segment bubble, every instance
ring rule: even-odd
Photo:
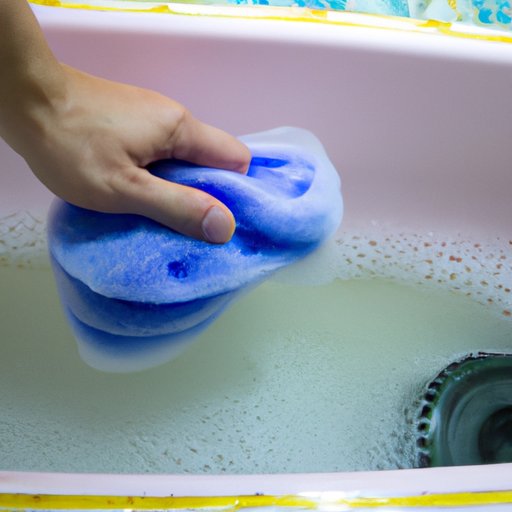
[[[0,266],[10,266],[40,268],[49,266],[46,254],[46,235],[45,222],[43,217],[27,211],[20,211],[11,213],[0,218]]]
[[[305,259],[279,272],[273,279],[285,283],[307,285],[317,285],[326,284],[336,279],[346,280],[357,279],[385,279],[400,283],[447,291],[466,296],[505,317],[512,317],[512,239],[495,238],[483,241],[459,234],[409,233],[397,231],[363,232],[340,232],[317,251]]]

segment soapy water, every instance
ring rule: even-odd
[[[317,253],[278,274],[233,305],[186,353],[168,364],[138,374],[112,375],[94,371],[81,361],[61,310],[44,248],[44,223],[21,212],[2,221],[0,282],[4,291],[0,297],[3,355],[0,361],[0,469],[20,470],[179,473],[261,473],[389,469],[415,466],[415,424],[418,401],[426,383],[450,362],[477,350],[512,352],[511,291],[511,240],[472,240],[467,237],[443,237],[430,233],[412,234],[379,230],[354,233],[341,232]]]
[[[309,285],[327,283],[338,277],[343,280],[381,278],[424,287],[445,290],[469,297],[493,311],[506,317],[512,317],[512,240],[504,238],[494,238],[486,240],[473,240],[470,236],[437,234],[430,232],[423,234],[402,232],[377,226],[360,233],[348,233],[341,231],[306,259],[280,271],[273,279]],[[28,211],[20,211],[0,218],[0,266],[27,268],[47,268],[48,264],[45,219]]]
[[[512,240],[497,238],[485,241],[474,241],[470,237],[437,235],[431,232],[422,235],[413,233],[391,232],[380,229],[358,234],[342,233],[328,242],[308,259],[297,263],[290,269],[283,269],[277,278],[305,284],[317,284],[339,278],[344,280],[355,279],[389,279],[397,282],[431,289],[444,290],[470,298],[487,308],[495,314],[512,318]]]

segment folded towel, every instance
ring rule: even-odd
[[[173,160],[163,160],[150,165],[149,171],[164,179],[200,189],[216,197],[229,207],[236,219],[236,231],[231,241],[220,246],[188,238],[142,216],[107,214],[86,210],[56,199],[50,211],[48,222],[48,245],[60,296],[84,360],[96,369],[121,372],[142,370],[174,358],[201,332],[218,317],[233,300],[259,283],[278,269],[303,257],[315,249],[338,228],[342,213],[342,202],[339,177],[319,141],[309,132],[294,128],[281,128],[240,138],[249,146],[253,156],[247,175],[196,166]]]

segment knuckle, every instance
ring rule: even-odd
[[[122,168],[109,174],[107,186],[110,193],[114,199],[122,199],[135,196],[147,187],[148,181],[148,173],[141,169],[137,168]]]
[[[188,109],[181,105],[177,105],[171,114],[172,118],[170,125],[172,128],[170,137],[172,146],[179,147],[180,144],[186,136],[186,131],[190,125],[190,122],[192,118],[192,115]]]
[[[178,130],[182,129],[186,125],[188,120],[192,117],[191,113],[187,108],[180,104],[177,104],[175,110],[175,120],[176,126]]]

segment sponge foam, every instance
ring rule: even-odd
[[[278,269],[309,254],[336,230],[341,220],[342,206],[339,177],[318,140],[309,132],[294,128],[281,128],[240,138],[249,146],[253,156],[247,175],[190,165],[182,162],[167,160],[151,164],[149,171],[164,179],[200,189],[218,198],[230,208],[236,218],[236,231],[231,241],[223,245],[213,245],[186,237],[142,216],[105,214],[82,209],[56,199],[49,214],[48,229],[49,249],[59,292],[83,358],[93,367],[107,371],[136,371],[159,364],[175,357],[235,299]]]

